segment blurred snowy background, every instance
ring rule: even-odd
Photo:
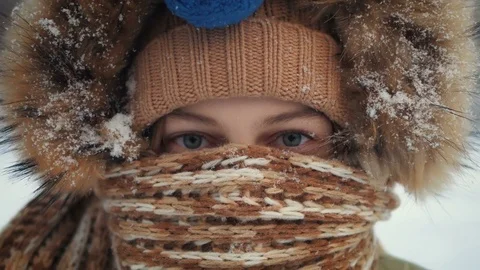
[[[453,187],[441,195],[427,199],[425,202],[417,202],[405,193],[401,187],[396,188],[402,202],[401,207],[394,212],[390,220],[377,225],[377,234],[385,249],[391,254],[419,264],[429,269],[452,270],[463,269],[480,270],[480,168],[465,169],[460,175],[459,173]],[[0,178],[0,231],[9,221],[32,197],[37,185],[29,182],[12,179],[7,175],[1,173]],[[15,163],[16,157],[12,154],[0,154],[0,171]],[[16,0],[0,0],[0,12],[9,13]],[[473,164],[480,164],[480,153],[472,153]]]

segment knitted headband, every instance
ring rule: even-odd
[[[136,57],[135,74],[136,89],[132,104],[135,129],[142,129],[164,115],[177,108],[196,103],[207,99],[237,97],[273,97],[284,100],[299,102],[323,112],[333,120],[342,124],[346,123],[347,107],[345,99],[340,90],[340,77],[338,63],[336,57],[339,51],[333,38],[309,25],[305,19],[309,17],[306,11],[298,9],[298,3],[282,0],[267,0],[254,15],[238,24],[214,29],[199,28],[176,19],[171,15],[162,16],[159,26],[153,28],[155,32],[159,32]]]

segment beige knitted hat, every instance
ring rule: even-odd
[[[294,6],[301,3],[282,0],[269,0],[252,16],[238,24],[216,29],[197,28],[180,20],[173,15],[163,16],[154,31],[153,38],[137,56],[135,73],[136,89],[132,107],[136,129],[144,128],[172,110],[208,99],[236,97],[273,97],[283,100],[299,102],[323,112],[333,120],[339,123],[346,123],[345,111],[347,107],[340,91],[340,77],[338,63],[336,59],[339,50],[333,38],[310,25],[304,18],[309,18],[305,12]]]

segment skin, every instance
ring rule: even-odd
[[[178,153],[220,146],[229,143],[252,145],[260,145],[285,149],[304,154],[315,155],[325,158],[330,156],[332,148],[329,138],[333,133],[332,123],[325,115],[299,103],[283,101],[270,98],[244,98],[215,99],[205,101],[179,109],[163,117],[155,124],[152,142],[152,149],[158,153]]]

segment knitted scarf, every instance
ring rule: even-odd
[[[366,175],[356,169],[346,167],[338,163],[276,149],[254,146],[229,145],[224,147],[203,151],[143,158],[134,162],[111,166],[96,187],[94,196],[81,199],[64,194],[44,197],[33,201],[19,214],[0,238],[0,267],[10,269],[45,268],[78,269],[277,269],[375,269],[378,257],[377,242],[373,233],[373,226],[377,221],[386,219],[398,203],[389,188],[377,188],[369,184]]]

